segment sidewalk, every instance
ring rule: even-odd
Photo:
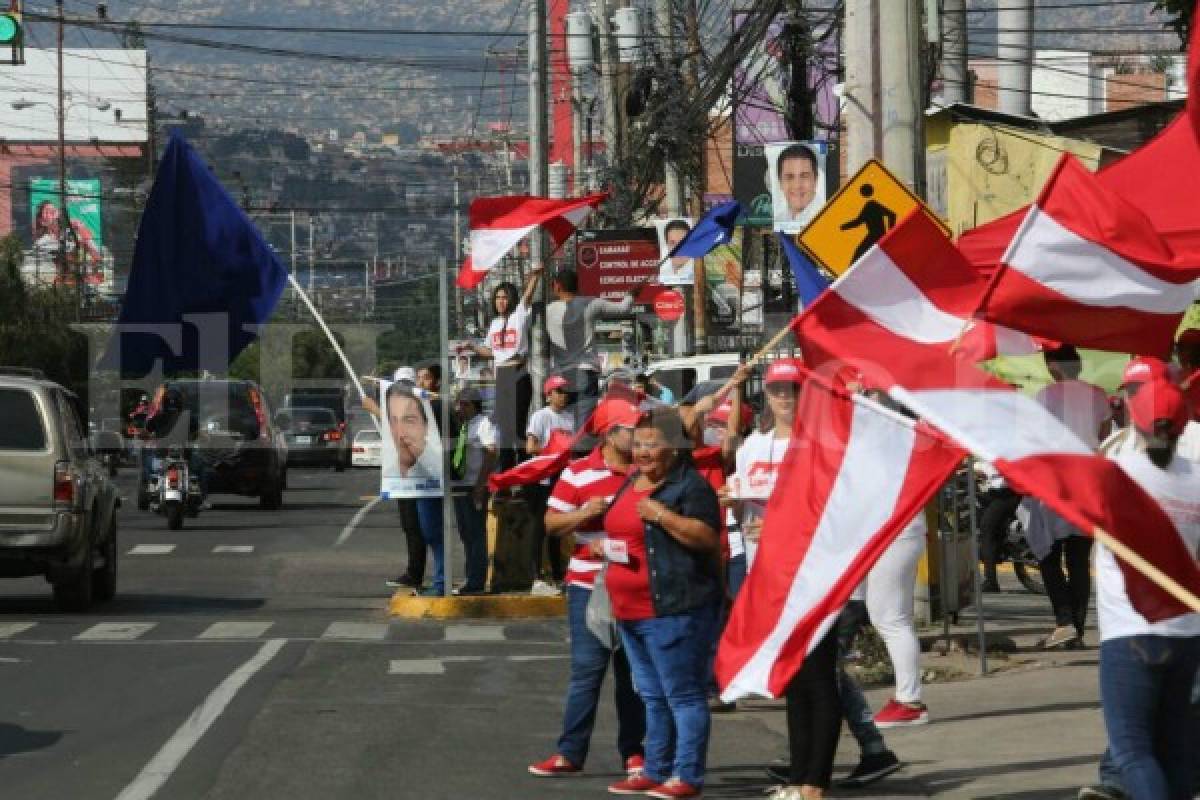
[[[932,717],[931,725],[883,732],[889,746],[907,766],[903,770],[864,791],[834,790],[830,795],[863,798],[914,797],[976,798],[1074,798],[1079,787],[1096,781],[1096,765],[1105,746],[1097,679],[1098,654],[1093,612],[1086,650],[1046,653],[1035,644],[1050,631],[1051,619],[1047,598],[1024,592],[1011,575],[1001,577],[1005,592],[983,597],[990,644],[1007,639],[1017,647],[1012,654],[990,657],[988,677],[978,678],[973,609],[966,609],[951,634],[968,642],[972,652],[940,656],[926,651],[922,665],[928,670],[965,672],[964,679],[925,685],[924,696]],[[748,798],[771,786],[761,768],[786,756],[786,722],[781,702],[751,701],[735,714],[715,715],[706,796],[713,798]],[[857,762],[857,746],[844,727],[834,778],[848,772]],[[867,691],[873,707],[878,708],[890,697],[888,688]],[[940,628],[922,632],[923,643],[940,636]]]

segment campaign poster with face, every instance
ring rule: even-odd
[[[764,151],[767,162],[767,180],[772,200],[773,230],[788,233],[800,233],[826,203],[826,160],[828,153],[828,144],[824,142],[777,142],[765,146]]]
[[[668,218],[653,220],[658,239],[661,262],[657,279],[658,283],[665,286],[689,286],[695,284],[695,260],[688,258],[667,258],[668,254],[691,231],[693,220],[686,218]]]
[[[380,405],[384,430],[382,446],[381,497],[385,499],[403,498],[441,497],[443,493],[443,458],[438,423],[431,404],[421,391],[406,382],[380,381]]]

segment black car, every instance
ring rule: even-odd
[[[172,380],[161,385],[155,393],[152,409],[157,409],[167,389],[177,389],[184,397],[184,408],[194,418],[196,430],[192,443],[208,467],[208,492],[257,496],[263,509],[280,509],[286,480],[287,459],[284,438],[273,423],[270,410],[261,388],[255,382],[230,380]],[[149,507],[143,480],[138,500],[139,508]],[[153,448],[153,441],[147,441],[146,445]]]
[[[350,445],[342,426],[332,411],[326,408],[284,408],[276,414],[276,424],[284,436],[288,451],[288,464],[303,464],[333,466],[339,472],[344,470],[350,458]]]

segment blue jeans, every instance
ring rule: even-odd
[[[1192,797],[1192,760],[1200,733],[1190,702],[1200,660],[1200,637],[1175,637],[1140,635],[1103,641],[1100,650],[1100,689],[1105,722],[1112,759],[1119,768],[1124,789],[1136,800],[1169,800]]]
[[[567,594],[571,652],[570,678],[567,692],[562,734],[558,741],[557,752],[575,765],[582,766],[586,760],[604,678],[610,659],[613,665],[614,695],[618,721],[617,748],[622,760],[642,753],[642,742],[646,732],[645,709],[633,686],[629,662],[623,649],[610,650],[588,629],[586,622],[586,607],[592,594],[591,590],[576,586],[567,586]]]
[[[618,627],[629,658],[635,685],[646,707],[646,776],[660,783],[674,776],[693,786],[703,786],[711,719],[707,703],[706,688],[712,644],[717,625],[718,607],[714,604],[687,612],[644,620],[619,622]]]
[[[843,715],[852,734],[858,743],[862,756],[886,753],[887,748],[882,735],[873,720],[873,713],[859,685],[845,670],[845,658],[853,643],[855,636],[866,620],[866,607],[864,601],[850,600],[836,621],[838,652],[838,671],[837,678]]]
[[[431,589],[438,594],[445,594],[444,545],[444,520],[443,499],[439,497],[414,499],[422,538],[433,553],[434,571]]]
[[[482,509],[476,507],[475,502],[470,493],[455,492],[453,496],[454,511],[459,534],[465,553],[465,574],[466,580],[463,588],[472,591],[484,591],[486,584],[487,564],[488,560],[486,532],[486,521],[487,517],[486,502]]]

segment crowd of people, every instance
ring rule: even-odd
[[[573,435],[577,450],[566,468],[521,487],[535,528],[528,557],[536,594],[565,592],[571,653],[561,734],[550,756],[527,767],[531,774],[552,779],[584,771],[604,677],[611,666],[614,675],[618,754],[628,774],[608,791],[662,798],[698,798],[703,789],[712,715],[737,707],[721,701],[712,673],[716,646],[731,604],[752,570],[766,510],[788,448],[807,371],[800,359],[774,358],[761,374],[762,400],[748,396],[754,369],[745,363],[723,384],[702,384],[678,400],[647,376],[619,372],[603,378],[593,339],[597,318],[629,312],[634,296],[616,302],[578,296],[576,275],[567,269],[554,275],[546,314],[552,371],[541,387],[544,405],[529,415],[528,308],[541,272],[532,273],[521,295],[508,283],[492,292],[494,321],[475,354],[496,359],[497,402],[490,418],[476,389],[463,388],[454,399],[454,424],[446,439],[454,458],[453,507],[467,558],[462,594],[485,592],[487,475],[543,453],[557,430]],[[1082,646],[1094,578],[1099,620],[1101,698],[1109,746],[1100,765],[1100,783],[1080,790],[1080,798],[1191,798],[1200,788],[1198,713],[1172,713],[1200,702],[1200,613],[1149,624],[1133,607],[1113,554],[1036,502],[1025,500],[1019,513],[1042,571],[1055,623],[1042,644],[1048,648]],[[859,765],[837,784],[857,788],[886,777],[902,765],[883,739],[882,729],[930,724],[931,713],[922,700],[920,649],[914,621],[914,589],[928,531],[925,514],[919,512],[883,554],[823,640],[811,651],[785,692],[790,761],[771,769],[777,800],[823,797],[829,789],[843,719],[859,745]],[[1081,358],[1070,346],[1044,353],[1051,381],[1037,399],[1086,443],[1117,461],[1167,511],[1193,555],[1200,554],[1200,377],[1200,329],[1179,338],[1176,365],[1144,357],[1131,360],[1116,398],[1081,380]],[[441,501],[398,501],[409,546],[408,571],[390,584],[442,595]],[[883,641],[895,675],[892,699],[874,711],[845,667],[856,635],[868,622]],[[441,401],[437,370],[430,367],[403,377]],[[433,585],[422,589],[426,546],[434,555]],[[907,414],[884,395],[850,383],[876,401]],[[566,538],[574,544],[565,565],[560,544]]]

